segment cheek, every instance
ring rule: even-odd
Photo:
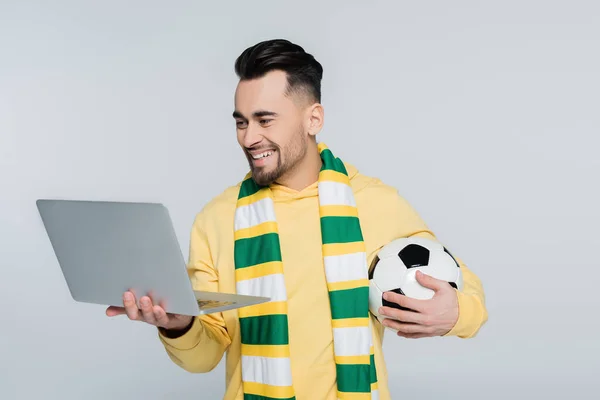
[[[283,160],[290,158],[294,158],[296,154],[301,153],[302,149],[306,144],[305,135],[303,135],[304,129],[303,125],[299,121],[295,121],[292,123],[281,123],[265,128],[262,132],[264,138],[271,143],[275,145],[279,148],[278,156]]]
[[[242,145],[243,141],[243,131],[239,129],[236,129],[236,134],[238,143],[241,145]]]

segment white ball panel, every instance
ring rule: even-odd
[[[381,291],[387,291],[399,288],[402,282],[403,277],[406,273],[407,269],[398,257],[389,257],[380,260],[376,266],[373,275],[373,279],[376,283]]]
[[[392,241],[380,249],[378,253],[378,258],[382,259],[390,257],[396,257],[401,250],[408,245],[413,244],[420,245],[432,251],[443,251],[443,245],[435,240],[430,239],[416,236],[404,238],[399,238]]]
[[[462,271],[460,268],[456,268],[458,269],[456,278],[455,278],[454,282],[456,283],[457,287],[457,288],[460,292],[464,288],[464,284]]]
[[[372,314],[379,319],[378,311],[382,304],[382,295],[383,293],[380,289],[374,282],[373,280],[369,280],[369,308]]]
[[[430,257],[429,266],[424,269],[423,271],[437,279],[454,282],[457,277],[457,272],[459,269],[454,261],[451,256],[442,250],[443,251],[435,251],[430,253]]]
[[[434,240],[417,236],[412,236],[414,237],[407,238],[409,244],[417,244],[428,249],[433,252],[434,251],[443,251],[443,247],[442,244]]]
[[[378,251],[378,257],[381,259],[385,259],[389,257],[392,258],[397,257],[398,252],[407,245],[410,244],[409,240],[406,238],[399,238],[390,242]]]

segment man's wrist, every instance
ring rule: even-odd
[[[180,328],[169,329],[165,328],[159,328],[160,332],[166,337],[170,339],[175,339],[180,337],[184,335],[190,330],[194,323],[195,319],[196,318],[191,318],[191,319],[187,326]]]

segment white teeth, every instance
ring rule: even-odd
[[[256,155],[253,156],[254,159],[258,159],[266,157],[272,155],[273,152],[272,151],[269,151]]]

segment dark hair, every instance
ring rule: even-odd
[[[288,84],[288,93],[299,89],[307,91],[317,102],[321,102],[321,82],[323,71],[321,64],[310,54],[306,53],[302,47],[284,39],[274,39],[258,43],[244,50],[235,62],[235,71],[240,80],[248,80],[262,77],[267,73],[274,70],[281,70],[286,72]]]

